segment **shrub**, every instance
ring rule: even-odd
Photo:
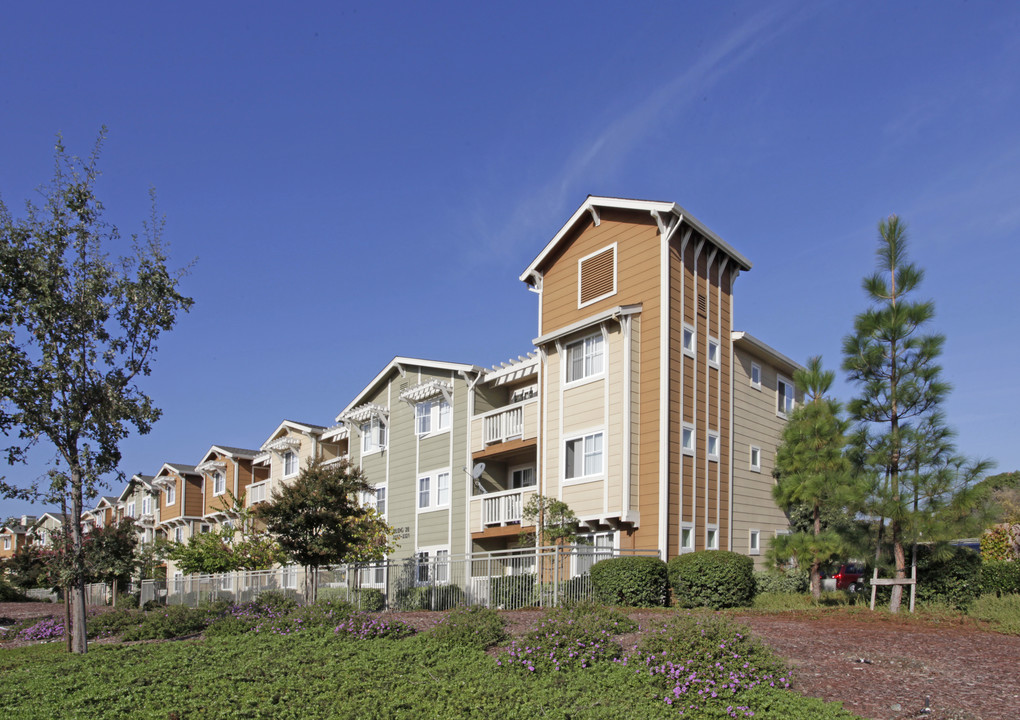
[[[540,671],[559,671],[589,667],[602,661],[618,658],[622,652],[620,646],[611,638],[615,635],[637,627],[625,615],[611,608],[582,604],[572,606],[556,608],[548,612],[537,628],[525,634],[522,638],[512,641],[499,662],[500,666],[517,667],[531,672]]]
[[[635,607],[652,607],[665,605],[667,585],[667,572],[666,563],[656,557],[626,556],[605,559],[594,564],[590,571],[595,599],[599,602],[615,605]]]
[[[205,630],[204,633],[207,637],[230,636],[241,635],[252,631],[258,622],[255,618],[249,617],[237,617],[232,615],[229,615],[215,619]]]
[[[678,555],[668,562],[668,579],[678,605],[685,608],[708,607],[715,609],[750,606],[754,593],[753,562],[751,558],[727,551],[716,551],[710,550]]]
[[[638,624],[622,612],[612,607],[587,602],[580,602],[574,604],[557,607],[547,611],[544,618],[545,623],[558,623],[568,625],[582,629],[588,632],[608,632],[613,635],[631,632],[638,629]]]
[[[783,571],[769,570],[754,572],[755,591],[756,595],[764,593],[790,593],[795,594],[806,593],[809,589],[809,571],[794,568]]]
[[[0,577],[0,602],[26,602],[31,600],[23,591],[7,582],[4,578]]]
[[[171,606],[147,613],[139,624],[126,630],[121,639],[127,641],[150,639],[168,639],[182,637],[202,632],[212,619],[208,612],[198,609],[193,609],[181,606]]]
[[[288,612],[298,607],[298,603],[296,599],[290,595],[281,591],[273,590],[267,590],[262,592],[257,596],[256,601],[260,607],[279,612]]]
[[[979,597],[972,603],[968,610],[970,616],[980,620],[991,622],[999,632],[1014,635],[1020,635],[1020,595],[1012,594],[999,597],[991,594],[987,594]]]
[[[507,622],[497,611],[479,606],[455,608],[448,613],[445,618],[428,632],[428,638],[443,645],[474,647],[480,649],[485,649],[504,641],[508,637],[505,629]]]
[[[979,595],[981,563],[979,554],[966,547],[952,547],[946,552],[936,554],[930,546],[919,546],[917,555],[918,581],[916,595],[919,602],[944,604],[963,610]]]
[[[535,577],[531,575],[516,575],[490,578],[489,588],[490,592],[490,605],[501,609],[510,610],[537,605],[537,598],[535,584]]]
[[[344,639],[365,640],[369,639],[382,638],[400,639],[414,635],[416,631],[410,626],[399,621],[392,621],[384,617],[373,616],[367,613],[359,613],[343,621],[334,629],[334,633],[337,638]]]
[[[1020,561],[986,561],[982,563],[980,578],[980,593],[985,594],[993,594],[999,596],[1009,594],[1020,593]]]
[[[386,605],[385,595],[382,590],[374,588],[362,588],[353,593],[350,602],[354,607],[362,611],[369,612],[379,612],[384,610]]]
[[[397,604],[399,609],[405,611],[429,610],[442,611],[448,610],[464,602],[464,594],[458,585],[435,585],[404,588],[397,592]]]
[[[129,628],[142,622],[145,616],[143,612],[127,607],[119,607],[109,612],[104,612],[89,618],[87,622],[87,633],[90,638],[108,637],[121,634]]]
[[[117,595],[117,602],[116,604],[118,608],[138,608],[139,606],[140,593],[125,593]]]

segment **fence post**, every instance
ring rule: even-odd
[[[557,607],[559,604],[558,600],[559,572],[559,559],[560,549],[558,545],[554,551],[554,562],[553,585],[553,607]]]

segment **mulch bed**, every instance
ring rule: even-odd
[[[802,694],[842,703],[847,710],[874,720],[904,720],[927,717],[933,720],[1014,720],[1020,716],[1020,637],[999,635],[965,619],[941,623],[903,616],[895,617],[882,613],[855,614],[807,611],[776,614],[736,613],[730,617],[745,625],[793,666],[794,689]],[[62,606],[43,603],[0,604],[0,626],[7,622],[62,613]],[[511,633],[516,636],[533,629],[541,620],[541,610],[504,611]],[[434,626],[440,617],[432,612],[387,613],[421,631]],[[664,611],[642,610],[630,615],[643,625],[663,619]],[[636,642],[636,634],[619,638],[625,646]]]

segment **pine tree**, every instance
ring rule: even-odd
[[[987,463],[969,463],[955,455],[951,432],[947,429],[939,406],[949,392],[949,385],[941,379],[938,361],[945,337],[924,330],[934,316],[934,303],[907,299],[923,281],[924,271],[908,261],[905,225],[894,215],[879,223],[878,270],[862,282],[871,306],[855,318],[854,332],[843,340],[844,368],[861,393],[847,405],[856,428],[852,455],[859,471],[872,477],[873,487],[869,512],[879,519],[876,559],[880,555],[887,531],[897,580],[906,578],[906,546],[921,540],[937,540],[954,534],[967,514],[970,483],[984,473]],[[890,610],[897,613],[902,599],[902,585],[893,585]]]
[[[843,553],[845,542],[835,530],[823,527],[822,516],[826,510],[851,506],[859,501],[861,494],[852,480],[849,463],[843,453],[849,423],[840,416],[840,404],[826,395],[834,380],[834,372],[822,370],[821,357],[812,357],[805,368],[794,374],[794,382],[805,389],[807,402],[794,410],[782,434],[781,443],[776,453],[774,475],[778,483],[773,488],[774,499],[781,508],[788,510],[797,505],[806,506],[811,517],[811,529],[777,537],[771,549],[774,559],[784,559],[792,556],[810,563],[810,578],[812,595],[817,601],[821,595],[820,565]]]

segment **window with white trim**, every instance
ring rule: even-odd
[[[576,382],[597,376],[602,374],[604,369],[604,339],[601,332],[566,345],[566,383]]]
[[[365,492],[362,499],[362,504],[375,510],[379,515],[384,516],[386,512],[386,499],[387,489],[384,485]]]
[[[147,494],[143,496],[142,503],[142,515],[148,515],[153,513],[153,498]]]
[[[297,585],[297,570],[296,566],[291,565],[280,568],[280,584],[282,588],[289,589],[296,589]]]
[[[444,399],[434,399],[415,403],[415,431],[417,435],[424,435],[435,432],[439,432],[450,429],[452,416],[450,403]]]
[[[366,454],[381,451],[386,448],[387,438],[387,428],[380,418],[374,417],[370,421],[360,425],[360,430],[362,438],[362,453]]]
[[[449,548],[421,548],[415,554],[417,566],[416,578],[418,584],[446,584],[449,580]]]
[[[718,432],[709,430],[707,434],[707,453],[709,460],[718,461],[720,456],[720,445]]]
[[[749,555],[760,555],[760,530],[756,529],[749,529]]]
[[[130,501],[132,502],[127,503],[125,516],[129,518],[134,518],[136,515],[136,505],[135,501]]]
[[[292,450],[286,450],[283,454],[284,476],[286,478],[296,475],[298,471],[298,458],[296,453]]]
[[[448,507],[450,503],[450,487],[451,475],[448,469],[419,477],[418,482],[418,511]]]
[[[694,455],[695,451],[695,429],[693,424],[688,423],[684,423],[682,431],[682,450],[684,454]]]
[[[749,459],[750,465],[750,470],[754,472],[761,472],[761,450],[759,447],[751,445],[750,448],[750,455]]]
[[[588,574],[592,566],[601,560],[611,558],[615,547],[615,535],[613,531],[607,532],[585,533],[577,535],[575,541],[575,550],[573,554],[572,576],[576,577]]]
[[[581,258],[578,262],[578,308],[584,307],[616,294],[617,290],[616,271],[616,243]]]
[[[706,531],[706,549],[711,550],[719,550],[719,536],[718,527],[715,525],[708,525]]]
[[[708,343],[708,360],[709,366],[718,369],[720,365],[720,344],[718,339],[709,336]]]
[[[217,470],[213,474],[213,495],[215,496],[224,494],[226,489],[225,476],[223,472]]]
[[[173,483],[165,488],[165,504],[169,506],[170,505],[174,505],[176,501],[176,487]]]
[[[510,489],[520,489],[528,487],[533,487],[536,483],[534,466],[525,466],[511,469],[511,480]]]
[[[11,550],[11,538],[8,534],[3,539],[3,550]]]
[[[205,533],[209,533],[211,530],[211,525],[207,524],[201,524],[199,529],[199,533],[203,534]]]
[[[685,522],[681,522],[681,529],[680,546],[681,552],[692,552],[694,549],[694,539],[695,527],[693,523]]]
[[[386,573],[387,567],[385,562],[372,562],[361,570],[361,585],[364,587],[386,587]]]
[[[793,411],[795,404],[795,387],[792,382],[780,376],[777,379],[777,415],[785,418]]]
[[[695,353],[696,341],[695,328],[684,322],[682,334],[682,349],[685,355],[693,357]]]
[[[762,385],[761,380],[761,367],[758,363],[751,362],[750,383],[751,387],[760,390]]]
[[[179,543],[184,542],[184,526],[178,526],[174,528],[174,540]]]
[[[603,471],[603,435],[601,431],[566,441],[565,464],[564,478],[568,480],[593,477],[601,475]]]

